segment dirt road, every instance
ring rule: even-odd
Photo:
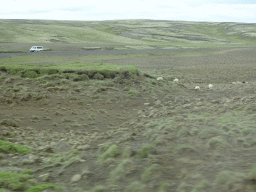
[[[35,52],[37,53],[31,52],[24,52],[14,53],[16,52],[10,53],[0,53],[0,58],[4,58],[16,56],[36,55],[45,56],[74,56],[74,55],[78,56],[97,55],[118,55],[133,54],[137,53],[140,54],[147,53],[152,54],[162,52],[178,52],[193,51],[191,50],[198,51],[209,50],[207,51],[215,50],[219,50],[236,49],[238,48],[234,48],[230,47],[232,48],[196,48],[176,49],[151,49],[131,50],[109,50],[105,49],[95,50],[81,50],[61,51],[49,51]]]

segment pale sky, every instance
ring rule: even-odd
[[[153,0],[129,0],[125,1],[119,0],[71,0],[67,1],[51,0],[0,0],[0,19],[31,19],[54,20],[81,20],[85,21],[98,20],[114,20],[137,19],[171,20],[198,21],[225,22],[239,22],[256,23],[256,0]]]

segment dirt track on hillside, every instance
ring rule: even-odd
[[[148,49],[128,50],[122,50],[110,49],[105,47],[101,45],[99,48],[95,48],[95,50],[90,50],[90,47],[86,50],[82,50],[82,46],[81,48],[74,47],[78,45],[67,46],[63,45],[63,47],[54,45],[51,47],[55,47],[49,51],[44,51],[33,53],[35,52],[30,52],[28,51],[30,47],[25,49],[24,48],[21,50],[25,52],[12,52],[0,53],[0,59],[3,58],[18,56],[38,55],[41,56],[78,56],[99,55],[117,55],[138,54],[150,54],[152,55],[163,52],[167,53],[170,52],[180,52],[193,51],[191,50],[198,51],[203,50],[205,49],[199,48],[194,48],[174,49]],[[208,48],[207,50],[211,51],[212,50],[226,50],[227,48],[216,49],[212,48]],[[233,48],[228,48],[231,49]]]

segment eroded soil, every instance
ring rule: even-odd
[[[256,161],[255,145],[256,125],[256,64],[256,48],[237,48],[223,51],[217,53],[198,56],[153,56],[145,58],[133,58],[118,60],[106,60],[105,63],[127,64],[136,66],[143,73],[163,77],[163,82],[142,75],[136,79],[125,80],[121,82],[114,79],[102,80],[93,80],[74,82],[63,79],[57,79],[51,80],[47,77],[37,80],[18,78],[0,71],[0,120],[9,119],[17,123],[18,127],[8,126],[4,124],[0,125],[0,136],[5,140],[31,148],[33,153],[26,155],[16,155],[1,153],[0,170],[18,172],[20,168],[28,168],[34,171],[33,175],[38,183],[43,182],[58,184],[62,186],[64,191],[217,191],[256,191],[256,174],[253,168]],[[199,86],[201,90],[194,90],[195,86]],[[213,84],[213,88],[209,89],[208,84]],[[173,82],[174,78],[178,78],[179,82]],[[113,152],[113,146],[117,146],[117,150]]]

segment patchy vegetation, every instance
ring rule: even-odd
[[[26,154],[32,152],[32,150],[26,147],[18,145],[13,143],[0,140],[0,152],[10,153],[17,154],[15,153],[20,154]]]
[[[41,79],[48,75],[54,75],[53,78],[58,79],[64,78],[67,79],[71,79],[74,81],[81,81],[88,80],[89,78],[101,80],[105,78],[109,78],[113,79],[116,77],[125,78],[127,79],[139,75],[139,71],[135,67],[131,66],[123,66],[113,65],[98,63],[64,63],[66,64],[50,65],[40,65],[42,66],[36,65],[0,65],[0,70],[8,73],[11,75],[16,75],[20,77],[27,78],[36,78],[41,77]],[[45,77],[48,78],[50,77]]]
[[[175,52],[158,54],[114,56],[80,57],[47,58],[39,55],[23,56],[1,59],[0,84],[0,179],[1,191],[44,192],[44,191],[95,192],[103,191],[110,192],[115,191],[136,192],[203,191],[224,192],[228,191],[247,192],[256,190],[255,179],[256,175],[255,160],[256,134],[255,95],[256,91],[255,72],[256,52],[254,48],[229,48],[212,51],[203,50],[198,56],[197,52],[182,50],[175,56]],[[93,29],[106,33],[110,31],[118,34],[118,30],[104,27]],[[199,86],[201,90],[194,90],[195,86]],[[226,31],[225,27],[218,32]],[[209,84],[213,85],[209,90]]]

